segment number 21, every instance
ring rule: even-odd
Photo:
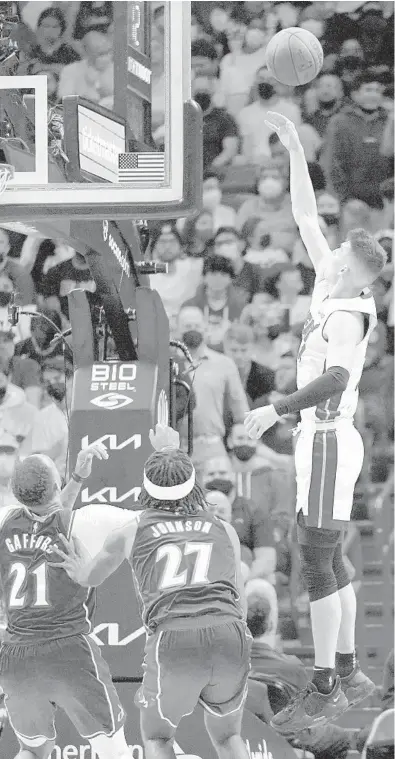
[[[11,589],[8,608],[23,608],[26,603],[26,593],[19,595],[21,588],[25,584],[28,573],[26,566],[20,562],[14,562],[10,569],[10,576],[15,574]],[[47,569],[46,562],[42,562],[30,573],[35,576],[35,598],[32,604],[35,607],[42,607],[50,605],[47,599]]]
[[[158,588],[162,590],[173,587],[185,587],[188,583],[188,568],[179,573],[179,571],[183,556],[187,556],[195,553],[196,557],[192,572],[191,585],[202,584],[207,584],[209,581],[207,576],[210,562],[213,544],[210,543],[186,542],[183,552],[179,546],[172,544],[166,544],[159,547],[157,551],[156,560],[157,562],[166,557],[166,564]]]

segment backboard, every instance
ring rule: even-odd
[[[55,217],[103,219],[175,218],[193,212],[200,204],[201,182],[202,121],[200,111],[190,99],[190,3],[177,0],[154,2],[118,2],[95,4],[104,8],[102,15],[88,17],[82,3],[53,3],[42,13],[42,5],[34,2],[20,4],[20,16],[16,28],[14,50],[5,63],[0,63],[0,162],[14,166],[14,175],[0,197],[0,222],[37,221]]]

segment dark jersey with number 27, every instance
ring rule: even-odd
[[[54,545],[63,546],[59,538],[59,534],[67,535],[68,525],[64,515],[61,510],[53,512],[45,518],[37,516],[21,505],[10,507],[0,518],[0,576],[2,588],[2,596],[7,619],[7,625],[4,639],[6,643],[32,644],[90,632],[91,627],[89,618],[94,598],[92,591],[73,582],[61,567],[51,567],[51,562],[61,562],[61,558],[53,550]]]
[[[149,632],[153,632],[162,622],[180,618],[203,617],[207,615],[217,615],[242,619],[242,611],[236,584],[236,566],[233,546],[222,521],[202,510],[197,516],[183,516],[153,509],[149,509],[141,513],[130,560],[143,622]]]

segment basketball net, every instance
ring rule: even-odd
[[[14,175],[14,166],[7,164],[0,164],[0,194],[2,194],[5,190],[9,181],[13,179]]]

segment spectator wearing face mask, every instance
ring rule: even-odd
[[[237,118],[242,142],[242,153],[246,161],[255,164],[259,163],[264,159],[270,157],[269,137],[272,132],[266,123],[268,111],[275,111],[292,120],[297,127],[301,122],[301,112],[299,106],[289,98],[280,97],[275,90],[279,85],[264,66],[257,71],[256,79],[257,85],[257,97],[255,101],[241,110]]]
[[[279,456],[274,457],[266,446],[258,446],[257,441],[252,441],[247,434],[243,425],[239,424],[233,426],[227,440],[232,468],[236,476],[235,483],[237,495],[250,499],[261,507],[267,515],[271,517],[287,508],[291,511],[293,500],[293,490],[291,486],[291,470],[287,456],[282,462]]]
[[[224,342],[224,353],[233,359],[237,367],[250,405],[254,403],[269,393],[274,389],[274,381],[275,377],[274,373],[270,368],[263,366],[252,360],[254,340],[254,335],[253,330],[249,326],[237,323],[230,326],[225,335]]]
[[[168,317],[172,320],[177,316],[183,302],[194,297],[201,280],[202,269],[203,265],[202,259],[184,255],[182,239],[174,223],[163,223],[152,232],[150,241],[152,259],[168,264],[168,272],[164,274],[156,274],[150,278],[151,285],[159,294]]]
[[[237,216],[237,223],[239,230],[249,218],[254,217],[261,219],[264,224],[272,246],[291,253],[297,234],[297,228],[293,217],[290,198],[287,188],[287,184],[280,170],[269,160],[262,168],[256,184],[256,194],[247,198],[239,209]]]
[[[328,182],[342,202],[355,198],[365,201],[372,209],[382,209],[380,184],[385,177],[389,176],[389,169],[387,161],[379,152],[388,112],[382,107],[383,97],[383,88],[375,73],[367,72],[356,79],[352,86],[352,105],[345,106],[341,112],[333,117],[328,128],[326,147],[323,156],[323,165]]]
[[[32,321],[30,337],[17,343],[15,347],[15,356],[22,358],[28,358],[33,360],[41,366],[49,358],[63,355],[63,345],[61,340],[54,343],[52,341],[56,334],[54,327],[47,321],[47,318],[52,321],[60,332],[62,328],[62,322],[59,312],[49,309],[42,309],[42,316],[35,317]]]
[[[186,255],[190,257],[200,259],[204,258],[208,251],[208,247],[214,235],[214,225],[212,212],[206,209],[201,212],[197,217],[189,219],[181,219],[177,220],[177,228],[182,235],[183,243]]]
[[[203,170],[211,169],[222,173],[228,168],[239,151],[239,134],[237,124],[231,115],[223,108],[216,107],[213,103],[212,94],[207,84],[200,83],[196,78],[192,83],[193,98],[198,104],[202,110],[203,116]]]
[[[250,578],[259,577],[264,577],[273,582],[276,563],[276,556],[272,525],[264,504],[260,507],[244,496],[238,496],[235,483],[236,477],[233,471],[229,457],[225,455],[220,458],[212,458],[206,461],[203,469],[202,482],[207,491],[220,491],[227,496],[231,504],[232,511],[231,522],[237,532],[241,545],[246,547],[252,552],[253,561],[250,571]],[[260,502],[265,497],[261,495]]]
[[[275,248],[271,246],[271,235],[267,233],[266,223],[257,217],[250,217],[243,225],[241,232],[243,239],[246,240],[247,248],[244,260],[260,267],[262,272],[266,278],[271,278],[281,271],[284,265],[289,263],[289,258],[285,251],[279,248]]]
[[[273,403],[290,394],[296,390],[296,363],[294,355],[284,347],[279,356],[275,373],[275,390],[270,393],[267,399],[267,403]],[[290,414],[282,417],[282,422],[269,430],[262,436],[262,442],[269,448],[278,453],[292,458],[293,452],[293,433],[297,425],[299,419],[298,414]]]
[[[178,336],[186,345],[190,351],[196,368],[194,375],[193,388],[196,400],[196,406],[194,412],[194,448],[193,459],[196,469],[201,470],[205,460],[211,457],[225,454],[224,439],[225,435],[224,410],[226,400],[233,422],[243,422],[245,414],[248,410],[248,402],[235,364],[229,357],[208,348],[205,339],[205,324],[203,311],[196,307],[183,307],[178,316]],[[184,427],[181,431],[181,437],[187,439]]]
[[[341,79],[344,95],[349,99],[353,83],[357,77],[363,73],[366,68],[363,51],[358,39],[348,38],[343,43],[340,48],[339,54],[333,68],[333,74],[337,75]]]
[[[274,349],[274,339],[278,334],[284,318],[284,313],[282,309],[272,293],[266,291],[254,295],[253,302],[244,308],[240,319],[241,324],[249,326],[252,330],[254,337],[251,356],[253,361],[264,367],[274,370],[277,363],[277,356]]]
[[[9,255],[11,251],[10,239],[7,230],[0,228],[0,275],[6,275],[11,281],[15,291],[15,299],[17,304],[23,306],[32,305],[35,301],[35,295],[33,281],[28,272],[22,267],[18,261],[14,259]]]
[[[42,407],[38,413],[29,434],[21,445],[20,456],[25,457],[37,453],[45,454],[53,460],[61,476],[65,477],[66,472],[68,448],[68,417],[70,406],[73,373],[70,364],[66,364],[66,374],[63,359],[60,358],[45,362],[42,369],[42,382],[43,388]]]
[[[240,233],[235,228],[229,227],[220,227],[217,232],[214,238],[213,250],[215,254],[226,258],[231,262],[234,271],[233,286],[240,294],[244,299],[245,303],[250,302],[255,293],[260,292],[264,284],[264,277],[259,267],[246,261],[244,257],[245,247],[245,243]]]
[[[233,287],[232,282],[234,275],[234,270],[232,264],[227,258],[213,254],[206,258],[203,265],[203,283],[198,287],[195,297],[183,304],[184,307],[196,307],[203,311],[205,323],[205,334],[207,345],[211,348],[222,351],[224,336],[230,324],[239,318],[244,307],[245,299]]]
[[[304,283],[300,269],[292,264],[287,264],[275,279],[272,284],[275,289],[278,302],[285,311],[284,329],[291,329],[296,335],[300,333],[310,308],[311,299],[310,295],[303,295]]]
[[[109,108],[113,108],[114,87],[113,37],[93,28],[84,35],[82,42],[83,59],[70,64],[64,67],[60,75],[58,94],[60,99],[66,96],[80,96]]]
[[[64,261],[51,268],[43,278],[42,285],[42,294],[45,299],[48,308],[61,311],[68,320],[69,316],[68,303],[68,295],[74,288],[83,289],[94,294],[96,291],[96,284],[91,274],[88,263],[82,254],[76,252],[73,258]]]
[[[231,18],[228,28],[227,36],[230,52],[221,59],[220,66],[219,89],[228,112],[236,118],[240,112],[247,104],[250,91],[255,79],[257,70],[263,66],[265,62],[266,39],[265,34],[260,28],[247,28],[246,24]]]
[[[27,357],[14,356],[15,352],[14,335],[8,326],[4,331],[0,327],[0,370],[5,369],[10,382],[24,391],[26,399],[29,403],[38,408],[41,401],[41,375],[39,363]]]
[[[213,232],[216,233],[220,227],[229,226],[234,227],[236,224],[236,213],[234,209],[227,205],[221,203],[222,197],[222,192],[220,182],[216,173],[211,171],[206,171],[203,180],[203,190],[202,203],[203,209],[208,210],[212,215],[212,220]]]
[[[323,139],[325,137],[330,119],[341,109],[343,102],[343,93],[342,84],[340,78],[332,74],[326,73],[322,73],[315,81],[314,91],[316,98],[316,107],[311,115],[305,115],[304,121],[312,126]]]
[[[11,478],[18,455],[19,446],[15,437],[7,431],[0,431],[0,515],[1,509],[15,504],[15,497],[12,492],[10,485]]]
[[[228,523],[232,523],[232,506],[227,496],[223,493],[219,491],[210,491],[206,493],[206,501],[208,513],[216,516]],[[248,547],[242,544],[241,549],[241,571],[244,582],[247,582],[250,574],[250,569],[252,562],[252,553]]]
[[[9,368],[3,366],[0,372],[0,429],[8,432],[13,435],[19,445],[26,438],[33,426],[38,412],[36,408],[26,400],[25,394],[23,390],[15,385],[10,381],[11,375]]]
[[[364,55],[365,60],[368,66],[373,65],[386,65],[393,69],[394,57],[393,24],[393,17],[391,30],[391,22],[383,17],[383,10],[380,2],[368,2],[363,4],[358,22],[359,32],[358,36]]]

